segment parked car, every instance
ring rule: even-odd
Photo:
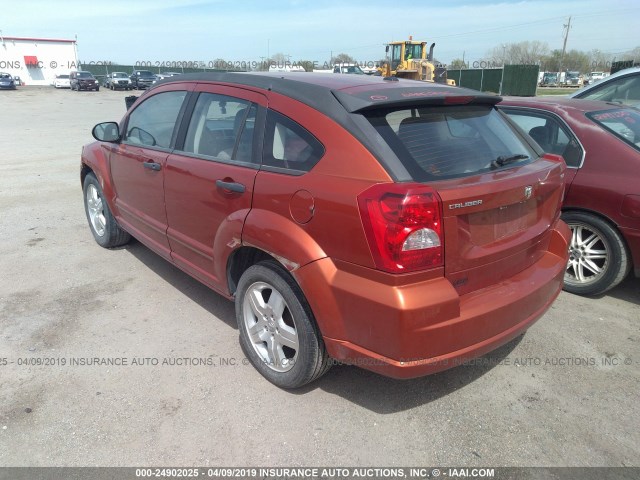
[[[16,85],[14,80],[11,74],[4,72],[0,72],[0,89],[16,89]]]
[[[541,86],[557,86],[558,84],[558,73],[554,72],[544,72],[542,79],[542,81],[538,84]]]
[[[134,70],[130,77],[131,82],[133,87],[138,90],[143,89],[149,88],[153,83],[156,77],[151,71],[143,70]]]
[[[587,85],[592,84],[605,78],[606,74],[603,72],[590,72],[586,77],[584,80],[584,84]]]
[[[608,102],[620,103],[633,106],[640,106],[640,67],[635,67],[622,70],[600,80],[596,83],[592,83],[585,87],[569,95],[570,98],[609,101]]]
[[[437,84],[363,76],[286,73],[199,73],[166,80],[139,96],[120,122],[99,123],[92,131],[97,141],[83,148],[81,174],[87,219],[94,238],[103,247],[126,245],[131,235],[169,261],[229,299],[235,300],[240,342],[247,358],[264,377],[280,387],[295,388],[320,377],[328,368],[332,358],[397,378],[411,378],[450,368],[493,349],[522,333],[548,309],[561,290],[568,257],[569,228],[559,218],[566,165],[559,156],[541,154],[539,147],[496,110],[497,96]]]
[[[161,73],[156,75],[156,79],[159,80],[166,78],[175,76],[181,74],[178,72],[163,72]]]
[[[60,74],[55,76],[55,78],[53,82],[53,86],[56,88],[70,88],[70,75],[68,74]]]
[[[500,103],[500,109],[533,138],[547,152],[563,155],[568,167],[565,179],[566,191],[561,216],[573,231],[570,249],[570,259],[565,276],[565,290],[577,294],[594,295],[603,293],[620,283],[632,268],[636,277],[640,276],[640,111],[620,105],[596,101],[565,99],[541,99],[509,98]]]
[[[124,72],[112,72],[105,76],[103,85],[105,88],[109,88],[112,90],[122,89],[125,90],[130,90],[134,88],[128,74]]]
[[[81,91],[82,90],[92,90],[99,91],[99,84],[91,72],[87,71],[72,71],[70,74],[70,86],[71,90]]]

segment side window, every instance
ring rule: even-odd
[[[147,99],[132,112],[129,117],[123,142],[128,144],[162,148],[170,148],[174,130],[176,126],[176,121],[186,95],[187,91],[172,91],[158,94]]]
[[[566,126],[554,116],[531,112],[504,108],[503,112],[507,114],[515,123],[532,137],[540,146],[545,152],[562,155],[567,165],[571,167],[579,167],[582,161],[583,155],[583,150],[576,138]]]
[[[183,151],[226,161],[234,161],[244,163],[248,163],[252,161],[254,129],[257,110],[256,104],[229,96],[207,93],[201,93],[198,98],[188,128]]]
[[[285,116],[270,110],[268,114],[263,155],[263,165],[281,168],[296,172],[306,172],[312,169],[324,154],[324,146],[308,131],[302,126]]]

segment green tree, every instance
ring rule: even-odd
[[[340,53],[332,58],[332,64],[339,63],[355,63],[355,61],[352,57],[345,53]]]
[[[540,64],[543,58],[547,56],[549,52],[549,48],[547,42],[533,41],[523,41],[523,42],[498,45],[488,52],[488,56],[490,60],[497,64],[520,64],[531,65]]]
[[[565,52],[564,59],[562,56],[562,51],[558,49],[554,49],[548,56],[544,57],[541,63],[541,70],[553,72],[562,71],[577,71],[581,73],[586,73],[590,71],[590,58],[587,53],[573,49],[568,52]]]
[[[467,66],[463,60],[459,58],[455,58],[448,66],[449,69],[463,69],[467,68]]]

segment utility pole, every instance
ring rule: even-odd
[[[565,29],[563,47],[560,62],[559,69],[559,73],[561,73],[564,59],[564,54],[565,56],[567,42],[570,28],[571,28],[571,16],[570,16],[567,24],[563,24],[563,28]]]

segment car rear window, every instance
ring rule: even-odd
[[[625,142],[633,146],[636,150],[640,150],[640,112],[634,109],[622,108],[596,112],[587,113],[587,117]]]
[[[400,159],[416,181],[424,181],[460,177],[503,168],[509,168],[538,157],[529,145],[520,139],[502,116],[493,107],[484,105],[467,105],[461,106],[424,107],[376,110],[364,114]]]

